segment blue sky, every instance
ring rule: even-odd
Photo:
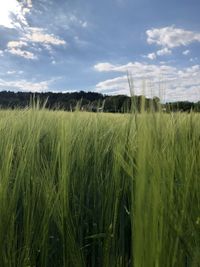
[[[200,20],[199,16],[200,0],[178,0],[174,1],[148,0],[57,0],[8,0],[0,2],[0,90],[27,91],[59,91],[66,92],[83,90],[100,92],[106,94],[130,94],[127,79],[127,71],[134,81],[134,94],[145,94],[149,96],[161,96],[164,101],[173,100],[187,100],[196,101],[200,100]]]

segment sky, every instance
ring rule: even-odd
[[[99,1],[94,0],[0,0],[0,90],[43,92],[51,91],[56,92],[91,91],[112,95],[123,94],[144,94],[149,97],[158,96],[164,101],[176,101],[184,100],[196,102],[200,100],[200,0],[194,0],[103,0]],[[128,80],[131,81],[131,89]]]

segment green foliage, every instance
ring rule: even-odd
[[[34,108],[25,110],[0,111],[0,267],[54,267],[58,266],[69,267],[164,267],[200,267],[200,258],[200,119],[199,114],[192,113],[188,114],[138,113],[125,115],[77,112],[70,113],[57,111],[38,110],[36,105]]]
[[[196,112],[200,112],[200,102],[194,103],[185,101],[181,102],[177,102],[162,104],[161,105],[159,97],[147,98],[141,95],[139,96],[133,94],[130,98],[126,95],[117,95],[113,96],[103,95],[99,93],[93,92],[84,92],[84,91],[68,93],[55,93],[49,92],[41,93],[19,92],[16,93],[12,92],[2,91],[0,94],[0,107],[5,109],[26,108],[30,106],[30,101],[33,99],[39,99],[42,103],[46,102],[46,108],[53,110],[62,110],[73,111],[77,110],[77,104],[80,110],[98,112],[127,113],[134,110],[134,111],[141,112],[144,110],[149,112],[154,111],[158,112],[162,109],[169,113],[170,112],[175,112],[179,111],[186,112],[194,111]]]

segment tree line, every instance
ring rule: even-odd
[[[196,111],[200,112],[200,101],[196,103],[186,101],[174,102],[162,104],[158,97],[148,98],[141,95],[137,96],[130,97],[125,95],[118,95],[112,96],[99,93],[95,92],[86,92],[82,91],[78,92],[60,93],[46,92],[42,93],[20,92],[4,91],[0,91],[0,108],[6,109],[8,108],[12,109],[17,108],[25,108],[30,106],[38,101],[42,104],[44,102],[47,109],[73,111],[79,109],[83,111],[104,112],[122,113],[126,112],[130,112],[131,110],[135,110],[139,112],[142,110],[151,111],[151,110],[156,111],[162,110],[166,112],[170,112],[171,111],[175,112],[180,111],[185,112]]]

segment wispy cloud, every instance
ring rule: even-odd
[[[61,39],[60,38],[55,36],[54,34],[50,34],[45,32],[45,29],[41,28],[28,27],[28,32],[27,32],[22,39],[28,42],[44,44],[44,45],[48,44],[49,45],[53,45],[57,46],[62,45],[66,45],[66,41]]]
[[[1,86],[4,90],[6,89],[18,91],[22,91],[39,92],[44,92],[49,90],[49,87],[51,83],[55,81],[55,79],[48,80],[44,81],[36,82],[32,81],[28,81],[24,79],[20,80],[12,81],[8,81],[1,79],[0,80],[0,88]]]
[[[30,59],[33,60],[37,59],[37,56],[36,56],[31,52],[24,50],[19,49],[21,48],[11,48],[13,49],[9,49],[8,52],[14,55],[22,57],[26,59]]]
[[[23,41],[19,40],[21,41],[12,41],[8,42],[7,47],[7,52],[12,53],[10,54],[16,55],[22,57],[26,59],[37,59],[37,56],[36,56],[31,52],[24,49],[25,47],[29,47],[28,46],[27,42]]]
[[[28,46],[27,42],[21,41],[22,40],[18,41],[12,41],[8,42],[7,46],[9,49],[16,48],[21,48],[27,46]]]
[[[67,17],[67,22],[68,20],[69,24],[72,24],[76,26],[82,26],[80,27],[84,28],[88,27],[88,22],[85,20],[81,19],[74,14],[68,14]]]
[[[177,68],[165,65],[160,66],[156,65],[138,62],[130,62],[126,64],[122,65],[119,65],[111,64],[107,62],[103,63],[99,63],[93,66],[96,71],[103,72],[123,72],[127,73],[127,71],[129,72],[133,72],[135,77],[141,78],[144,77],[150,77],[156,75],[154,76],[158,76],[158,74],[168,74],[170,69],[171,70],[173,71]]]
[[[60,27],[64,30],[68,30],[69,32],[73,32],[77,30],[83,30],[87,29],[90,25],[89,21],[83,18],[81,14],[76,14],[78,13],[71,10],[69,11],[71,12],[67,11],[62,13],[58,12],[59,13],[55,14],[54,21],[54,26],[59,27]]]
[[[194,62],[193,63],[198,61],[198,58],[196,57],[192,58],[190,58],[190,62]]]
[[[184,50],[182,54],[186,56],[190,54],[190,50],[185,50],[185,52]]]
[[[26,59],[37,59],[39,55],[35,55],[32,50],[32,45],[38,44],[43,46],[43,48],[51,52],[52,50],[52,46],[65,46],[67,45],[66,41],[56,36],[52,33],[49,33],[46,29],[37,27],[31,27],[28,22],[26,15],[30,13],[33,5],[31,0],[25,0],[21,1],[13,0],[6,0],[5,4],[1,5],[0,16],[0,25],[9,28],[21,29],[18,33],[18,39],[8,42],[7,47],[7,52],[8,52],[14,55],[22,57]],[[87,27],[85,23],[81,21],[83,23],[83,27]]]
[[[169,55],[173,53],[172,52],[169,48],[166,47],[162,49],[157,51],[156,54],[159,56]]]
[[[123,75],[112,79],[108,79],[104,81],[100,82],[97,84],[96,85],[96,90],[102,93],[119,94],[123,93],[124,94],[128,94],[128,84],[127,75]]]
[[[24,73],[24,71],[10,70],[6,72],[6,74],[11,75],[17,75],[15,74],[20,75]]]
[[[47,51],[52,52],[52,46],[65,46],[67,45],[66,41],[61,39],[53,34],[46,33],[45,30],[46,29],[29,27],[26,30],[25,34],[18,40],[8,42],[7,47],[7,51],[12,54],[15,55],[23,57],[27,59],[38,59],[38,56],[34,54],[34,53],[30,51],[24,50],[25,47],[30,49],[34,47],[32,46],[36,44],[42,45],[44,49],[49,50]],[[38,51],[42,50],[40,48]],[[38,49],[33,49],[36,50]]]

